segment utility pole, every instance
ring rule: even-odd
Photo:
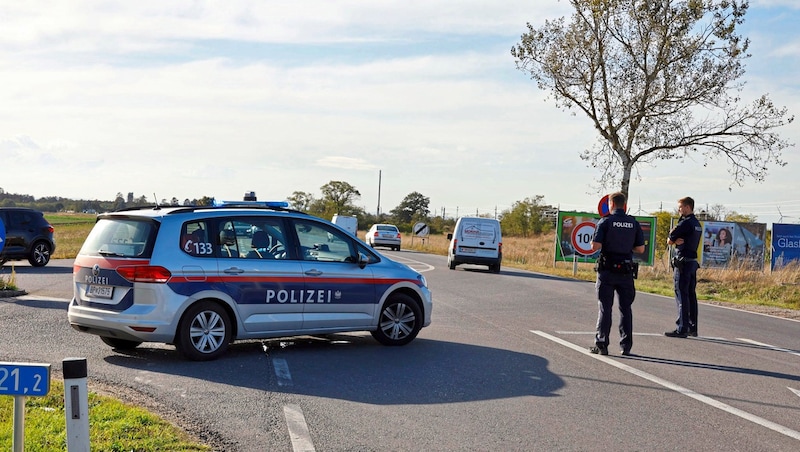
[[[382,170],[379,170],[378,192],[377,201],[377,209],[376,216],[380,218],[380,208],[381,188],[381,176]]]

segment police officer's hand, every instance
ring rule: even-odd
[[[684,239],[683,238],[679,238],[674,241],[674,244],[678,246],[679,246],[683,244],[684,243]]]

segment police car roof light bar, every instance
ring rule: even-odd
[[[214,201],[214,207],[227,207],[231,206],[240,207],[256,207],[279,208],[289,208],[289,203],[285,201]]]

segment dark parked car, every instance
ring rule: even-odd
[[[0,212],[0,220],[4,225],[6,233],[5,245],[0,252],[0,265],[10,260],[28,260],[32,266],[39,267],[45,266],[49,262],[51,255],[55,249],[55,243],[53,237],[54,229],[52,225],[48,223],[41,212],[27,208],[17,208],[1,207]]]

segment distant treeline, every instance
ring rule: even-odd
[[[27,207],[46,212],[74,212],[97,213],[118,210],[123,208],[156,204],[156,200],[147,198],[146,196],[134,197],[133,193],[129,193],[125,198],[121,193],[117,194],[114,200],[91,200],[75,199],[53,196],[37,198],[31,195],[23,194],[7,193],[0,187],[0,207]],[[164,199],[158,201],[158,205],[210,205],[214,199],[206,196],[199,199],[186,199],[182,202],[174,197],[170,200]]]

